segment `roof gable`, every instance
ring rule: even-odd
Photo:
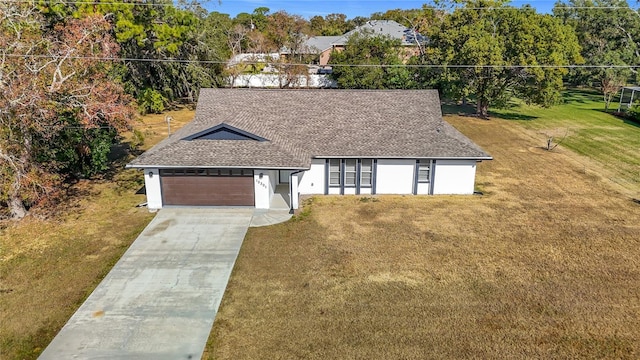
[[[188,141],[197,140],[250,140],[262,142],[269,140],[224,123],[222,123],[211,128],[204,130],[192,135],[188,136],[183,139]]]

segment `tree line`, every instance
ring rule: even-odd
[[[209,12],[196,2],[160,0],[152,3],[115,0],[104,2],[61,2],[57,0],[27,0],[0,4],[0,203],[12,218],[22,218],[32,206],[52,197],[69,180],[96,175],[109,168],[109,149],[131,125],[136,113],[161,112],[175,104],[196,102],[199,88],[225,86],[232,69],[224,65],[232,56],[244,53],[271,53],[287,49],[293,55],[278,65],[280,71],[301,74],[312,59],[299,52],[301,44],[310,36],[341,35],[371,20],[393,20],[426,36],[429,40],[409,57],[397,40],[359,34],[349,39],[344,51],[332,53],[333,77],[343,88],[437,88],[448,98],[475,102],[479,116],[487,116],[489,107],[503,105],[513,95],[535,104],[550,105],[558,102],[564,82],[600,88],[608,105],[622,85],[638,79],[640,60],[640,13],[621,0],[570,0],[557,3],[552,14],[541,14],[529,6],[516,8],[501,0],[438,1],[437,5],[408,10],[395,9],[349,20],[343,13],[306,18],[264,7],[232,17],[215,11]],[[572,68],[566,66],[577,64],[612,67]]]

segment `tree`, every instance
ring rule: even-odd
[[[354,27],[351,23],[346,20],[346,15],[337,13],[332,13],[334,14],[329,14],[324,18],[320,16],[315,16],[310,19],[310,27],[311,31],[314,35],[331,36],[338,36],[343,34],[353,29]]]
[[[373,36],[372,33],[358,32],[349,38],[343,51],[334,51],[331,55],[330,63],[335,64],[331,77],[337,81],[339,87],[343,88],[364,89],[400,89],[411,88],[415,85],[413,81],[411,72],[402,64],[403,52],[400,40],[381,36]],[[361,65],[359,66],[348,66],[350,65]]]
[[[392,20],[407,27],[412,27],[415,22],[419,16],[423,13],[423,9],[394,9],[388,10],[383,13],[379,12],[371,14],[371,20]]]
[[[596,86],[602,91],[606,110],[613,98],[626,83],[632,74],[638,71],[632,66],[640,64],[640,15],[631,8],[625,0],[571,0],[566,3],[558,3],[554,8],[554,14],[566,24],[574,28],[582,49],[581,53],[588,65],[611,65],[611,68],[580,69],[574,70],[571,75],[575,83],[583,85]]]
[[[310,32],[308,22],[303,18],[298,15],[291,15],[284,11],[279,11],[272,14],[267,17],[268,21],[266,34],[273,44],[273,50],[278,51],[285,49],[293,54],[298,54],[301,47],[304,41]]]
[[[130,104],[131,99],[124,95],[122,87],[108,77],[113,68],[112,63],[100,60],[116,56],[119,47],[110,34],[110,25],[103,16],[94,15],[57,24],[48,31],[43,16],[31,3],[0,3],[0,121],[0,172],[2,180],[0,199],[9,209],[12,218],[19,219],[26,215],[29,206],[37,203],[57,188],[64,173],[59,171],[65,164],[58,163],[65,158],[60,156],[55,162],[49,155],[53,147],[66,145],[53,142],[63,133],[72,128],[87,130],[105,128],[117,131],[127,128],[132,116]],[[77,151],[88,156],[95,156],[97,162],[101,161],[100,154],[91,154],[91,146],[82,141],[76,141]],[[94,148],[103,146],[95,143]]]
[[[103,15],[112,25],[112,33],[120,47],[119,56],[126,59],[136,59],[132,61],[125,61],[121,74],[125,89],[139,101],[142,109],[151,107],[145,103],[145,95],[151,92],[162,97],[164,105],[180,101],[194,102],[201,87],[210,87],[216,83],[216,77],[223,70],[219,64],[197,62],[201,61],[222,60],[204,40],[207,36],[202,25],[206,12],[196,3],[182,1],[184,8],[177,8],[170,0],[160,0],[156,2],[158,6],[121,0],[100,3],[74,2],[48,5],[44,0],[41,9],[51,27],[66,23],[68,19],[85,17],[92,14]],[[138,61],[137,59],[148,59],[148,61]],[[179,59],[183,61],[167,61]]]
[[[252,23],[253,25],[252,30],[256,30],[260,32],[264,32],[267,28],[268,22],[267,16],[270,11],[270,9],[266,7],[259,7],[254,10],[252,16]]]
[[[489,106],[499,106],[505,104],[512,95],[518,96],[529,102],[547,106],[558,102],[563,84],[562,77],[568,72],[563,66],[581,62],[580,48],[572,28],[563,24],[557,19],[549,15],[538,14],[529,6],[518,9],[505,5],[502,1],[486,0],[471,0],[464,2],[464,9],[457,8],[441,22],[439,26],[432,28],[429,34],[430,41],[424,63],[444,65],[438,76],[448,81],[442,83],[448,92],[461,97],[468,94],[476,99],[476,115],[487,118]],[[494,9],[489,12],[486,8]]]

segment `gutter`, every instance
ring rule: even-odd
[[[297,167],[282,167],[260,166],[183,166],[161,165],[137,165],[127,164],[124,168],[147,169],[151,168],[164,169],[224,169],[250,169],[285,170],[297,170],[304,171],[309,170],[309,168]]]
[[[289,176],[289,183],[290,207],[290,211],[289,209],[290,214],[293,214],[294,210],[292,204],[293,206],[293,192],[292,179],[293,175],[295,175],[303,172],[308,170],[299,170],[292,172]],[[299,203],[299,199],[298,197],[298,201]]]
[[[479,161],[486,160],[493,160],[493,156],[479,157],[426,157],[422,156],[418,157],[396,156],[346,156],[333,155],[329,156],[315,156],[314,159],[404,159],[411,160],[416,159],[439,160],[475,160]]]

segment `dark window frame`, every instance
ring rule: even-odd
[[[330,188],[337,188],[342,186],[343,182],[343,178],[342,163],[341,159],[337,159],[331,158],[332,159],[328,159],[328,177],[327,181]],[[332,183],[332,174],[334,174],[337,173],[338,175],[338,183]],[[332,170],[332,166],[336,165],[331,163],[333,162],[337,162],[337,171]]]
[[[360,159],[359,184],[360,188],[372,188],[373,186],[374,163],[374,159]],[[368,173],[369,175],[369,184],[363,184],[362,181],[362,174],[364,173]],[[366,171],[363,170],[364,167],[363,164],[366,161],[368,161],[370,166],[370,170]]]
[[[358,159],[353,158],[349,158],[347,159],[343,159],[344,167],[344,171],[343,178],[344,188],[356,188],[358,184]],[[353,174],[353,184],[349,183],[348,185],[347,180],[347,173]],[[353,161],[353,168],[351,169],[348,168],[348,162],[351,162],[349,161]]]
[[[420,159],[417,163],[417,182],[425,184],[431,183],[431,172],[433,161],[429,159]],[[426,176],[426,181],[425,179]]]
[[[239,168],[183,168],[179,169],[159,169],[159,175],[167,177],[172,176],[220,176],[243,177],[247,177],[254,176],[253,169]]]

